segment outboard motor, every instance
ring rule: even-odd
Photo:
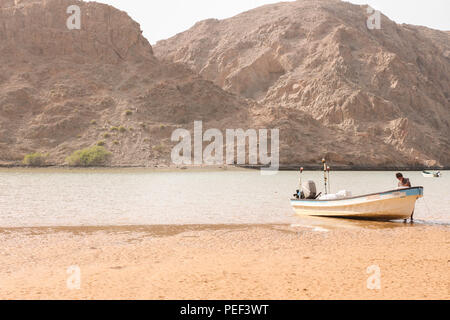
[[[302,193],[304,197],[304,199],[315,199],[317,195],[317,191],[315,182],[311,180],[310,180],[302,184]]]
[[[316,199],[317,193],[316,185],[315,182],[310,180],[302,184],[302,188],[301,190],[297,190],[297,193],[293,195],[297,199]]]

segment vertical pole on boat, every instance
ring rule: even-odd
[[[325,194],[328,194],[327,183],[327,166],[325,158],[323,158],[322,161],[324,168],[324,178],[325,190]]]
[[[302,166],[300,169],[300,175],[299,186],[299,190],[303,189],[302,188],[302,174],[304,170],[304,169]]]
[[[299,186],[295,196],[298,199],[304,198],[302,196],[302,180],[303,166],[302,168],[301,166],[300,171]]]
[[[328,182],[328,193],[332,194],[331,193],[331,185],[330,172],[331,168],[328,166],[327,166]]]

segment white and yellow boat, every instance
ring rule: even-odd
[[[414,212],[416,201],[423,196],[423,187],[412,187],[414,188],[401,189],[353,197],[329,200],[301,199],[292,199],[291,204],[297,214],[302,215],[328,217],[351,218],[376,219],[386,220],[409,219]]]

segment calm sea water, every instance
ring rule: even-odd
[[[286,223],[293,224],[300,222],[291,209],[289,200],[298,185],[298,172],[281,172],[273,176],[263,176],[257,171],[196,171],[158,172],[141,169],[93,170],[74,170],[52,169],[33,170],[19,169],[0,169],[0,227],[81,226],[157,225],[184,224],[249,224]],[[423,178],[420,172],[409,172],[405,174],[415,186],[425,186],[425,198],[417,202],[416,219],[421,223],[450,225],[450,172],[443,172],[443,177],[438,179]],[[352,191],[354,195],[395,189],[397,183],[393,172],[333,172],[331,178],[331,186],[333,193],[344,189]],[[323,174],[319,172],[304,172],[304,179],[313,179],[322,190]]]

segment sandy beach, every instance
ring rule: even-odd
[[[446,226],[433,226],[380,223],[368,228],[360,228],[355,221],[353,228],[309,228],[284,225],[178,226],[64,228],[28,228],[0,230],[0,299],[6,299],[450,299],[450,229]],[[380,267],[381,290],[368,290],[367,281],[372,275],[367,269],[372,266]],[[70,275],[66,272],[70,266],[80,267],[80,289],[68,289],[67,282]]]

